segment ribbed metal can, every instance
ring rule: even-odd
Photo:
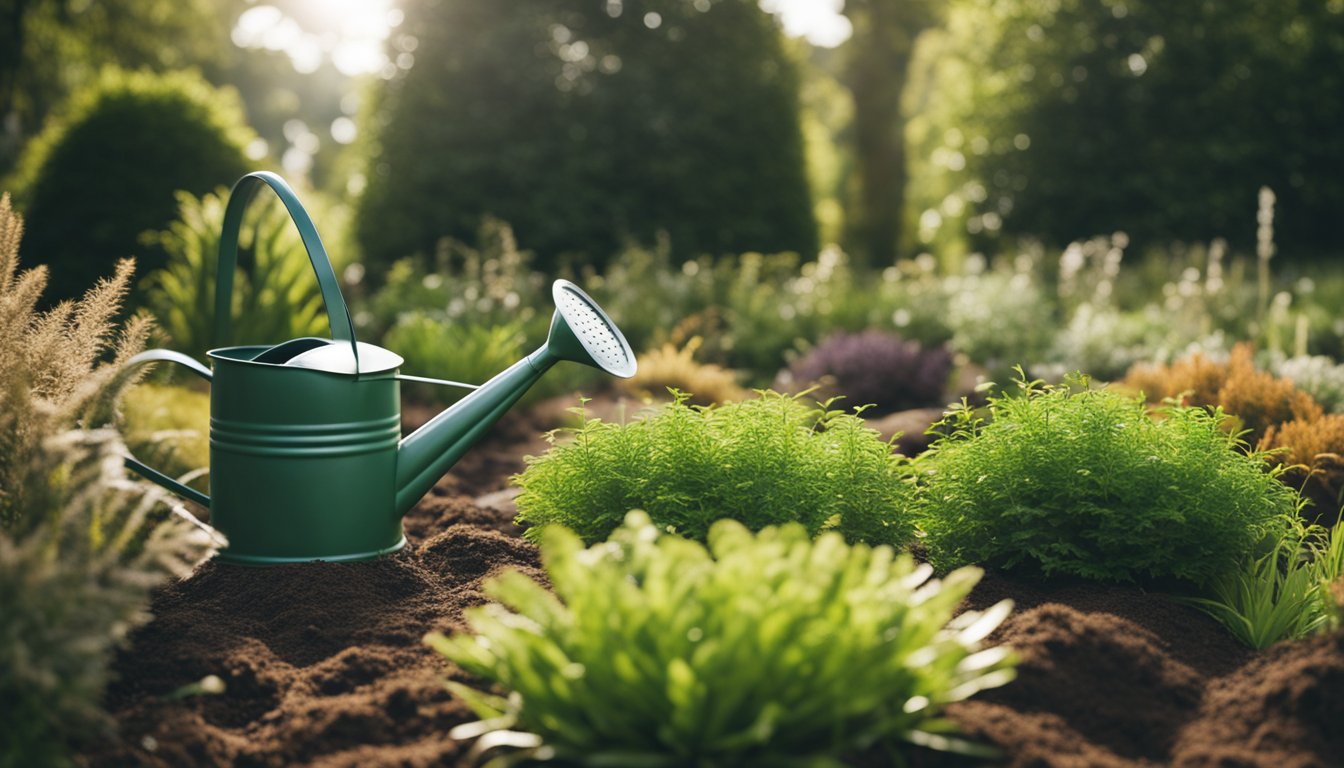
[[[317,560],[344,561],[368,559],[400,549],[405,543],[400,514],[395,507],[398,445],[400,438],[399,383],[393,370],[358,376],[253,361],[267,347],[234,347],[210,351],[213,367],[210,437],[211,523],[229,539],[219,559],[238,564],[266,565]]]

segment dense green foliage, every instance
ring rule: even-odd
[[[1013,679],[1013,657],[1004,646],[980,651],[980,643],[1010,611],[1009,602],[952,617],[981,574],[971,567],[931,581],[931,569],[886,547],[848,546],[833,532],[814,540],[799,524],[768,528],[755,536],[736,521],[718,521],[709,532],[708,547],[665,533],[644,514],[633,511],[609,541],[585,550],[580,537],[560,527],[547,528],[541,548],[553,593],[517,571],[490,581],[486,591],[501,603],[472,609],[467,618],[475,635],[429,636],[429,643],[465,669],[508,690],[508,699],[450,683],[484,720],[453,731],[455,739],[494,734],[481,740],[530,748],[531,756],[580,765],[699,766],[836,766],[842,754],[903,740],[952,747],[939,714],[944,705]]]
[[[446,0],[407,3],[405,30],[419,39],[414,66],[405,76],[387,85],[356,230],[372,266],[383,266],[402,256],[432,253],[439,238],[470,239],[486,214],[507,220],[548,269],[565,253],[603,262],[628,239],[647,243],[664,230],[678,254],[794,251],[812,254],[817,244],[803,160],[796,73],[773,18],[753,0],[651,0],[630,6],[586,0],[493,2]]]
[[[921,106],[909,133],[913,157],[924,158],[913,172],[914,205],[927,241],[938,239],[939,220],[956,235],[1026,234],[1060,246],[1073,239],[1123,230],[1142,248],[1227,237],[1234,248],[1248,251],[1255,243],[1257,190],[1268,185],[1277,195],[1284,251],[1318,253],[1344,245],[1334,217],[1344,204],[1344,160],[1332,141],[1341,117],[1335,100],[1344,70],[1344,5],[1332,2],[1229,0],[1172,3],[1167,0],[960,0],[953,5],[945,30],[926,39],[921,57],[922,87],[909,100]]]
[[[1297,639],[1338,625],[1339,596],[1332,591],[1344,576],[1344,524],[1338,524],[1330,532],[1318,527],[1290,527],[1269,553],[1248,557],[1242,566],[1215,579],[1210,586],[1211,597],[1188,599],[1225,625],[1238,639],[1251,648],[1262,649],[1282,640]]]
[[[186,192],[177,193],[178,219],[149,239],[168,255],[165,267],[149,276],[147,303],[175,349],[198,356],[211,349],[236,344],[269,344],[304,336],[325,336],[331,333],[305,248],[281,205],[258,208],[246,219],[239,238],[239,261],[247,267],[235,269],[229,338],[217,338],[215,323],[219,247],[227,192],[222,188],[198,198]]]
[[[687,406],[682,397],[624,425],[592,419],[573,432],[572,441],[558,442],[544,455],[530,459],[528,468],[517,477],[519,521],[535,526],[565,524],[590,543],[605,538],[631,509],[645,509],[659,527],[702,541],[715,520],[732,517],[754,530],[773,524],[800,522],[811,535],[833,527],[851,541],[903,545],[913,537],[913,526],[905,509],[908,495],[905,471],[890,446],[854,414],[810,408],[797,398],[764,391],[756,398],[717,407]]]
[[[121,464],[126,448],[114,432],[91,428],[107,422],[114,397],[127,378],[117,376],[122,363],[141,348],[149,327],[138,317],[119,329],[112,324],[131,279],[131,263],[121,262],[114,277],[100,282],[76,303],[63,303],[45,314],[34,311],[47,277],[43,267],[19,273],[17,254],[21,223],[0,196],[0,602],[4,603],[0,632],[0,767],[70,765],[69,751],[106,722],[100,704],[113,655],[132,628],[145,621],[150,591],[171,575],[181,575],[210,550],[211,541],[193,522],[170,513],[163,494],[152,486],[127,481]]]
[[[943,435],[919,461],[922,484],[917,506],[932,561],[942,569],[968,563],[1101,580],[1129,581],[1173,578],[1204,584],[1233,568],[1268,535],[1275,534],[1295,510],[1295,494],[1265,469],[1264,455],[1244,452],[1236,436],[1224,429],[1222,410],[1171,406],[1152,419],[1140,398],[1102,389],[1089,389],[1085,380],[1073,380],[1058,388],[1020,381],[1021,395],[991,398],[988,424],[968,409],[955,410],[937,428]]]
[[[62,115],[28,145],[20,164],[16,196],[28,219],[27,249],[52,270],[47,300],[71,298],[98,275],[106,273],[117,259],[139,254],[141,268],[147,272],[164,265],[163,252],[138,240],[144,231],[164,228],[177,217],[176,190],[200,194],[230,183],[250,169],[243,149],[251,137],[233,92],[212,88],[197,76],[184,72],[161,75],[108,72],[93,86],[77,95]]]

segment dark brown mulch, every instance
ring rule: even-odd
[[[158,595],[152,607],[155,619],[135,636],[115,665],[120,681],[109,690],[108,703],[120,724],[121,741],[98,746],[86,759],[94,766],[152,765],[157,766],[425,766],[454,764],[463,750],[445,734],[454,725],[474,718],[443,689],[444,662],[421,643],[426,631],[452,632],[462,627],[462,609],[482,602],[481,580],[509,566],[540,576],[534,547],[498,530],[512,525],[474,506],[468,499],[432,493],[407,518],[408,547],[400,553],[374,562],[249,568],[211,563]],[[172,692],[211,673],[226,681],[225,694],[170,700]]]
[[[441,686],[446,665],[420,642],[425,632],[459,630],[464,608],[482,602],[481,580],[511,565],[538,576],[536,553],[503,513],[475,505],[466,497],[505,487],[507,474],[521,470],[522,449],[510,442],[533,422],[520,420],[502,427],[467,459],[407,517],[408,549],[377,562],[250,569],[212,564],[160,593],[152,606],[156,619],[139,631],[115,665],[120,678],[107,695],[122,737],[93,746],[82,760],[92,766],[446,766],[463,764],[464,749],[445,736],[453,725],[475,718]],[[1253,654],[1237,644],[1220,626],[1194,609],[1132,587],[1050,582],[989,573],[967,602],[981,608],[1007,596],[1018,606],[994,639],[1016,646],[1022,658],[1018,680],[950,708],[949,714],[972,740],[998,746],[1011,768],[1050,768],[1180,766],[1184,768],[1322,768],[1344,765],[1344,637],[1338,633]],[[222,695],[170,699],[172,692],[211,673],[226,680]],[[974,764],[921,752],[912,756],[917,767]],[[856,761],[859,766],[891,764],[876,753]]]

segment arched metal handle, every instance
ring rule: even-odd
[[[128,453],[124,460],[125,466],[142,477],[209,509],[210,501],[208,496],[150,467],[131,456]],[[138,365],[155,362],[173,362],[184,366],[208,382],[212,380],[212,372],[208,368],[192,358],[174,351],[160,349],[143,352],[132,357],[122,369],[123,374]]]
[[[314,224],[292,189],[279,175],[261,170],[242,177],[232,188],[225,212],[220,241],[215,309],[216,313],[215,324],[216,337],[222,343],[228,336],[231,323],[232,295],[239,237],[245,210],[258,191],[266,187],[272,189],[281,200],[298,230],[315,274],[328,319],[332,338],[339,341],[349,341],[358,371],[358,354],[353,323],[329,258]]]

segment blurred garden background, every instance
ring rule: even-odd
[[[545,337],[550,279],[572,276],[604,303],[649,363],[642,392],[673,385],[714,397],[756,385],[800,389],[817,381],[881,411],[942,404],[985,380],[1005,381],[1014,364],[1048,380],[1073,370],[1118,380],[1136,363],[1169,363],[1193,353],[1224,361],[1237,342],[1251,342],[1257,368],[1295,379],[1331,410],[1344,405],[1343,235],[1336,222],[1344,206],[1343,0],[459,0],[6,0],[0,13],[0,184],[26,219],[23,263],[51,267],[46,303],[78,295],[129,255],[138,261],[130,309],[151,312],[166,344],[198,357],[210,347],[326,333],[319,300],[296,235],[280,210],[262,210],[246,230],[234,339],[213,338],[213,264],[227,186],[248,170],[275,169],[301,190],[342,276],[362,337],[404,354],[408,373],[477,381],[505,367]],[[552,393],[584,384],[581,373],[553,384]],[[423,398],[451,399],[452,391],[424,389]]]

